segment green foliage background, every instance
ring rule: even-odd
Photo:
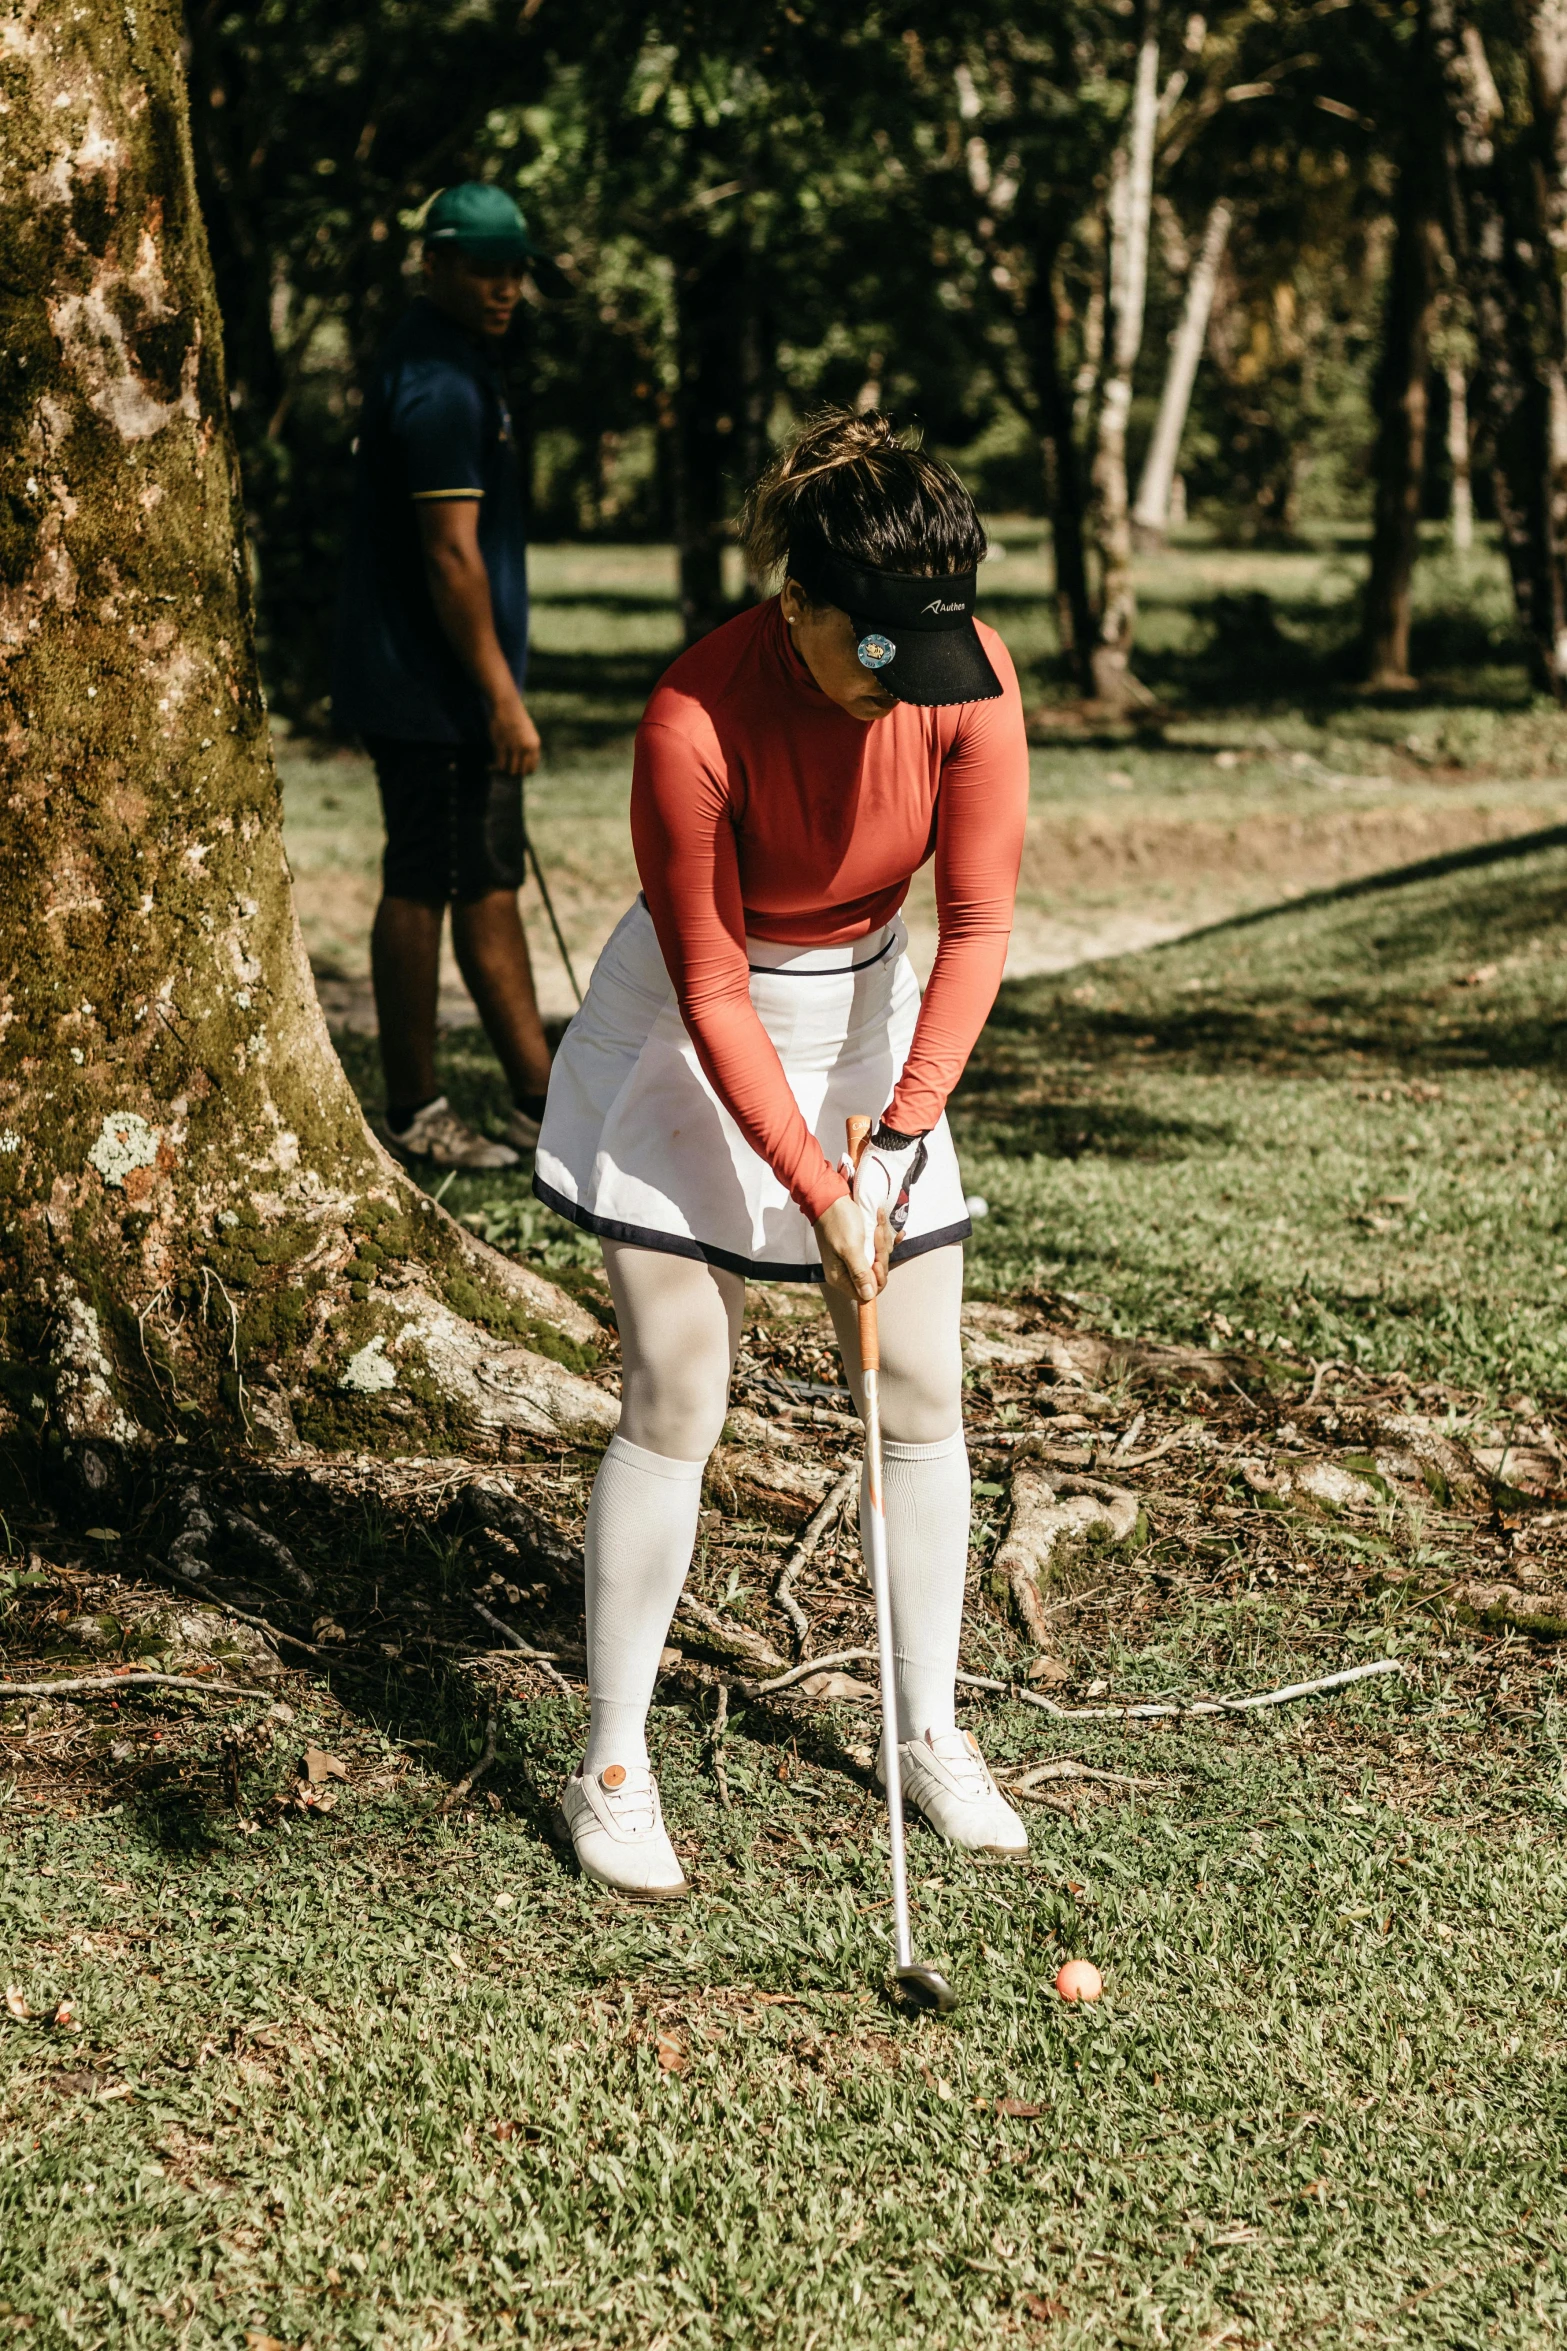
[[[274,704],[298,721],[323,719],[330,620],[360,377],[414,283],[417,220],[436,187],[472,174],[514,189],[551,253],[517,335],[513,377],[540,538],[678,536],[682,480],[706,469],[720,516],[793,417],[822,400],[880,402],[960,461],[990,510],[1042,511],[1048,503],[1036,356],[1045,321],[1087,407],[1102,316],[1110,160],[1125,117],[1140,17],[1127,5],[1017,0],[1004,7],[771,0],[745,8],[622,0],[571,12],[555,1],[269,0],[250,8],[192,0],[189,17],[193,115],[260,580],[266,666]],[[1396,0],[1343,8],[1246,0],[1201,20],[1167,9],[1160,24],[1163,99],[1148,310],[1133,418],[1133,468],[1147,439],[1190,258],[1217,193],[1237,208],[1228,261],[1183,451],[1191,503],[1235,529],[1286,535],[1300,518],[1362,509],[1381,281],[1413,9]],[[1438,431],[1430,504],[1444,504]]]

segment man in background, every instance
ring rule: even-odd
[[[524,879],[523,779],[538,766],[541,740],[523,699],[528,639],[525,500],[502,370],[502,351],[535,249],[517,205],[497,187],[470,182],[441,192],[428,207],[423,234],[424,289],[381,349],[364,400],[334,668],[334,722],[362,738],[374,762],[387,827],[382,892],[371,940],[389,1140],[405,1160],[468,1169],[508,1167],[536,1141],[550,1067],[516,895]],[[434,1057],[441,930],[449,902],[456,959],[510,1085],[513,1107],[501,1142],[480,1134],[454,1114],[436,1080]]]

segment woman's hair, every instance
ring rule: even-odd
[[[835,555],[869,569],[924,576],[967,572],[983,560],[988,542],[971,497],[955,472],[900,437],[885,414],[829,407],[808,418],[793,441],[769,465],[747,495],[738,534],[754,577],[764,581],[784,563],[791,547],[822,540]]]

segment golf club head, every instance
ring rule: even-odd
[[[939,2014],[947,2014],[957,2006],[957,1995],[945,1977],[933,1968],[911,1965],[894,1969],[895,1981],[915,2007]]]

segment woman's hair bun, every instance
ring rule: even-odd
[[[759,478],[746,497],[738,533],[754,577],[767,580],[786,561],[792,538],[808,530],[844,558],[875,569],[932,575],[967,571],[984,558],[986,538],[968,491],[951,467],[926,455],[912,438],[901,435],[885,413],[834,407],[812,414]]]

